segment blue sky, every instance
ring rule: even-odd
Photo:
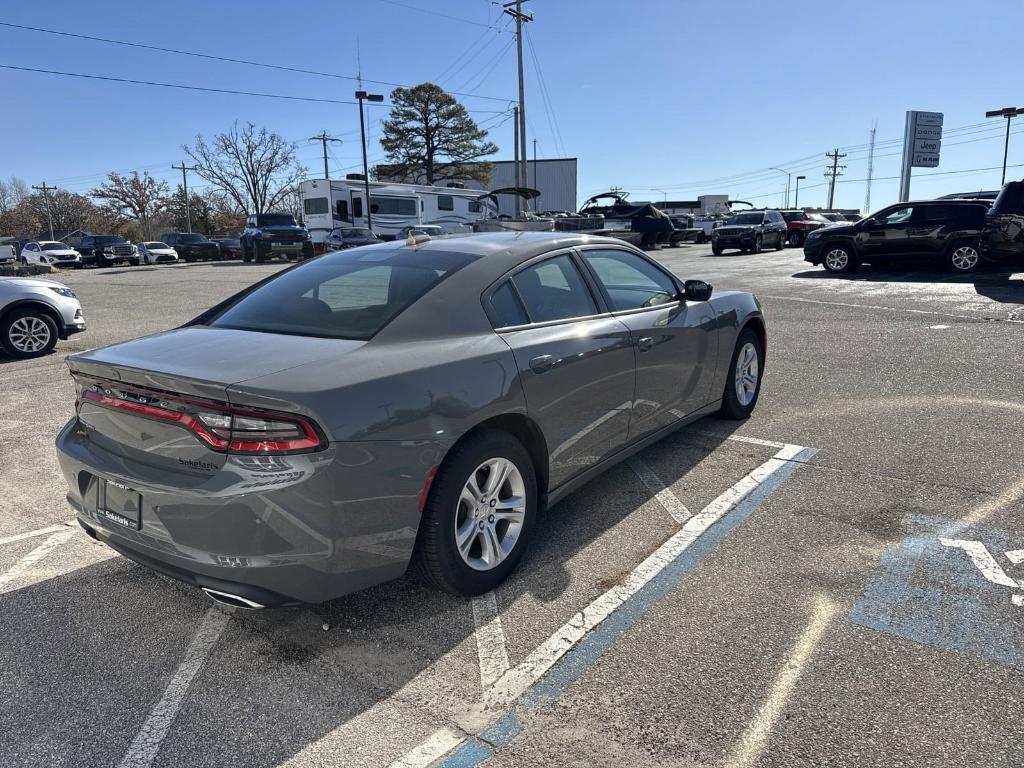
[[[530,0],[526,58],[528,138],[537,140],[539,157],[578,156],[580,198],[618,184],[636,199],[691,198],[703,192],[781,206],[786,177],[770,165],[805,175],[799,199],[805,205],[824,204],[824,153],[837,147],[848,154],[835,205],[860,209],[864,204],[869,129],[878,121],[873,210],[895,200],[903,122],[907,108],[946,113],[941,166],[916,170],[911,197],[930,197],[957,191],[998,188],[1005,123],[984,118],[985,110],[1024,103],[1020,33],[1024,10],[1021,0],[827,3],[661,0]],[[462,100],[501,148],[497,158],[512,157],[512,122],[500,114],[516,96],[514,44],[499,6],[486,0],[393,0],[262,2],[41,2],[5,4],[0,21],[348,75],[357,73],[357,44],[364,78],[407,85],[433,79],[446,88],[476,95]],[[355,106],[194,92],[1,70],[0,177],[12,175],[85,193],[110,171],[144,170],[175,183],[181,143],[225,129],[236,119],[265,126],[300,144],[299,155],[314,175],[321,175],[320,144],[305,140],[325,129],[345,142],[331,145],[331,169],[359,169],[358,119]],[[0,27],[0,63],[97,75],[344,100],[356,89],[352,81],[212,61]],[[381,160],[377,123],[387,110],[372,111],[370,160]],[[1011,135],[1009,164],[1024,164],[1024,135]],[[550,98],[550,113],[539,88],[539,71]],[[1023,167],[1008,170],[1008,178],[1024,178]],[[367,89],[387,93],[390,87],[367,82]],[[1024,118],[1012,129],[1024,134]]]

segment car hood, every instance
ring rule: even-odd
[[[68,288],[65,284],[54,280],[36,277],[0,277],[0,285],[5,285],[9,287],[15,287],[20,286],[28,288],[42,288],[59,287]]]
[[[852,234],[855,230],[855,225],[848,223],[831,223],[833,224],[821,226],[818,231],[827,229],[830,234]]]
[[[259,228],[262,232],[269,233],[298,233],[303,234],[307,232],[304,228],[296,226],[276,225],[272,226],[264,226]]]
[[[49,250],[41,252],[42,255],[55,256],[71,256],[78,255],[77,251],[68,247],[67,249],[55,250]]]
[[[225,399],[229,386],[250,379],[266,376],[328,358],[336,358],[365,345],[362,341],[319,338],[197,326],[181,328],[69,356],[66,360],[72,372],[85,374],[195,396]]]

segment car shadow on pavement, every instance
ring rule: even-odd
[[[395,581],[340,598],[327,605],[235,612],[195,679],[160,751],[160,764],[231,764],[271,768],[287,761],[341,728],[344,738],[330,749],[345,764],[345,748],[390,759],[388,750],[407,749],[423,738],[409,721],[401,732],[392,729],[407,714],[431,731],[480,696],[471,600],[432,589],[411,573]],[[5,754],[29,762],[39,741],[53,745],[71,765],[116,764],[186,655],[196,629],[210,604],[198,591],[155,574],[121,557],[86,566],[0,595],[0,642],[5,647],[0,682],[11,693],[0,715]],[[497,590],[505,604],[528,592],[545,602],[567,591],[573,579],[569,561],[653,498],[626,464],[620,464],[539,516],[532,544],[515,574]],[[702,439],[659,465],[660,479],[668,488],[716,450],[739,423],[705,419],[697,423]],[[561,606],[545,636],[608,587],[597,581],[581,592],[582,605]],[[371,744],[348,743],[370,727],[380,740]],[[637,455],[642,462],[649,452],[671,448],[671,436]],[[333,623],[330,632],[320,628],[327,614]],[[604,538],[597,550],[617,546]],[[98,722],[103,738],[93,735]]]
[[[893,266],[876,267],[869,265],[851,273],[831,273],[822,268],[816,268],[794,273],[793,278],[816,280],[839,280],[854,282],[918,283],[923,282],[953,284],[973,284],[979,294],[998,302],[1009,303],[1024,303],[1024,279],[1013,279],[1014,274],[1022,271],[992,266],[980,268],[973,272],[962,274],[945,271],[939,266],[927,266],[913,265],[910,269]]]

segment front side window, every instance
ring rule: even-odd
[[[438,210],[445,211],[454,211],[454,197],[450,195],[438,195],[437,200]]]
[[[876,220],[882,225],[893,225],[908,222],[912,215],[914,210],[912,206],[903,206],[891,210],[877,217]]]
[[[588,250],[581,251],[585,262],[589,265],[609,296],[613,311],[621,311],[653,307],[672,302],[677,300],[677,289],[670,277],[646,260],[632,253],[618,249]]]
[[[561,255],[530,266],[513,276],[512,280],[525,305],[531,322],[545,322],[597,314],[597,307],[584,280],[568,255]]]
[[[360,253],[365,249],[352,249],[332,253],[287,271],[244,296],[208,322],[208,326],[251,331],[327,338],[368,339],[428,291],[474,258],[463,254],[446,252],[414,253],[406,249]]]

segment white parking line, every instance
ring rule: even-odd
[[[161,698],[154,707],[119,764],[119,768],[149,768],[159,753],[160,748],[176,717],[189,687],[230,620],[230,609],[212,605],[205,614],[195,635],[186,652],[183,660],[175,672]]]
[[[34,565],[46,557],[55,549],[72,538],[76,532],[73,528],[61,527],[64,529],[52,534],[47,540],[24,556],[0,576],[0,594],[10,591],[16,584],[21,576]]]
[[[2,538],[0,538],[0,545],[3,545],[60,531],[68,530],[68,524],[58,524],[35,530]]]
[[[465,735],[455,729],[446,727],[439,730],[414,749],[389,764],[388,768],[424,768],[450,752],[462,743],[465,739]]]
[[[807,663],[826,629],[837,613],[838,607],[826,598],[819,598],[811,619],[773,683],[769,696],[742,734],[738,743],[725,764],[731,768],[747,768],[754,765],[762,755],[771,732],[781,715]]]
[[[661,480],[645,462],[634,456],[627,461],[629,465],[654,497],[679,525],[684,524],[691,516],[690,511],[679,499]]]
[[[505,639],[494,591],[489,592],[472,598],[472,607],[478,651],[482,690],[487,689],[510,668]]]

